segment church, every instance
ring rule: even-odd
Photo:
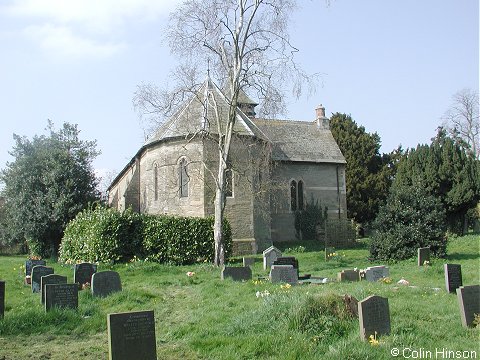
[[[318,201],[328,208],[328,217],[346,219],[345,160],[330,130],[324,107],[320,105],[315,111],[315,119],[311,121],[299,121],[255,118],[255,103],[242,91],[239,96],[226,176],[226,198],[225,215],[231,224],[234,254],[250,254],[260,252],[277,242],[297,240],[299,235],[295,229],[295,213],[305,208],[307,202]],[[204,217],[214,215],[215,179],[218,166],[218,136],[224,135],[229,108],[229,98],[209,77],[197,92],[147,140],[113,181],[108,190],[108,204],[121,211],[129,207],[141,213]]]

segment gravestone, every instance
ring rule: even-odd
[[[376,295],[372,295],[363,300],[358,303],[358,311],[360,330],[360,335],[362,339],[368,340],[369,336],[372,335],[377,336],[390,334],[391,329],[390,322],[390,317],[388,299]]]
[[[447,292],[451,293],[455,293],[457,288],[458,288],[463,285],[462,279],[461,266],[462,265],[456,264],[444,264],[445,281],[446,287]]]
[[[107,318],[107,326],[109,346],[109,360],[129,360],[133,359],[152,360],[157,360],[156,348],[155,325],[154,313],[152,309],[151,311],[128,312],[124,313],[109,314]]]
[[[229,267],[225,266],[222,268],[221,275],[221,279],[223,280],[226,278],[230,278],[235,281],[251,280],[252,278],[252,271],[250,267],[249,266],[243,267]]]
[[[45,285],[48,284],[67,284],[67,277],[65,276],[58,275],[54,274],[50,274],[41,277],[40,285],[41,293],[41,302],[44,303],[45,301]]]
[[[296,269],[291,265],[272,265],[269,276],[272,283],[276,283],[283,282],[287,283],[291,285],[295,285],[298,284],[298,274]]]
[[[331,259],[333,255],[336,251],[334,247],[326,247],[325,250],[325,261],[329,261]]]
[[[30,259],[25,262],[25,276],[31,276],[31,271],[33,267],[39,265],[46,266],[46,261],[44,260],[32,260]]]
[[[243,265],[244,267],[249,266],[253,266],[255,262],[255,258],[247,257],[243,257]]]
[[[272,265],[291,265],[296,269],[297,273],[297,278],[299,273],[299,269],[298,260],[294,257],[278,257],[273,263]]]
[[[54,272],[54,268],[48,267],[41,265],[37,265],[32,268],[31,275],[31,288],[33,293],[41,292],[40,291],[41,281],[41,277],[44,276],[55,273]]]
[[[424,247],[422,248],[418,248],[417,251],[417,260],[418,266],[423,266],[425,263],[425,261],[430,261],[430,248],[428,247]]]
[[[91,280],[91,292],[93,296],[105,297],[114,292],[122,291],[122,287],[120,277],[118,272],[112,271],[102,271],[93,274]]]
[[[4,317],[5,305],[5,281],[0,281],[0,319]]]
[[[360,274],[359,270],[343,270],[337,274],[337,277],[338,281],[342,282],[343,281],[360,281]]]
[[[471,285],[469,286],[461,286],[458,288],[456,290],[460,311],[462,322],[463,327],[470,327],[474,326],[473,322],[475,318],[474,314],[480,315],[480,285]]]
[[[97,269],[97,265],[96,264],[88,263],[81,263],[79,264],[75,264],[74,269],[74,278],[73,282],[78,284],[80,290],[81,288],[82,290],[82,285],[87,283],[91,285],[91,278],[94,273],[96,273]]]
[[[282,254],[280,250],[273,246],[270,247],[263,251],[263,266],[264,270],[266,270],[273,265],[273,263],[277,258],[282,256]]]
[[[45,312],[56,307],[59,308],[63,308],[78,309],[78,284],[45,284]]]
[[[388,277],[389,275],[389,268],[383,265],[379,266],[368,267],[365,271],[365,279],[368,281],[375,282],[382,278]]]

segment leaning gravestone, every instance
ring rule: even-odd
[[[73,282],[78,284],[80,290],[81,288],[82,290],[82,285],[87,283],[91,285],[91,278],[94,273],[96,273],[97,269],[97,265],[96,264],[88,263],[81,263],[79,264],[75,264],[74,269],[74,278]]]
[[[462,279],[461,266],[462,265],[456,264],[444,264],[445,281],[446,287],[447,292],[451,293],[455,293],[457,288],[458,288],[463,285]]]
[[[480,315],[480,285],[473,285],[469,286],[461,286],[456,289],[457,296],[461,314],[462,324],[465,327],[470,327],[475,325],[473,323],[475,318],[475,314]]]
[[[273,263],[277,258],[282,256],[282,254],[280,250],[273,246],[270,247],[263,251],[263,266],[264,270],[266,270],[273,265]]]
[[[5,303],[5,281],[0,281],[0,319],[4,317]]]
[[[244,267],[249,266],[253,266],[255,262],[255,258],[243,257],[243,265]]]
[[[325,250],[325,261],[328,261],[332,259],[335,253],[335,248],[333,247],[326,247]]]
[[[30,259],[25,262],[25,276],[31,276],[31,271],[33,267],[39,265],[46,266],[46,261],[44,260],[34,260]]]
[[[152,360],[157,360],[156,349],[155,324],[154,314],[153,310],[149,311],[129,312],[123,313],[109,314],[107,318],[107,326],[109,346],[109,360],[129,360],[133,359]]]
[[[423,248],[418,248],[417,251],[417,260],[418,266],[422,266],[424,265],[426,261],[430,262],[430,249],[429,247],[425,247]]]
[[[345,281],[360,281],[360,274],[359,270],[343,270],[337,274],[337,277],[338,281],[342,282]]]
[[[120,277],[118,272],[112,271],[102,271],[93,274],[91,278],[91,292],[93,296],[105,297],[112,293],[122,291],[122,287]]]
[[[31,285],[32,291],[33,293],[40,292],[41,281],[41,277],[44,276],[49,275],[54,273],[54,269],[50,267],[48,267],[41,265],[37,265],[32,268],[31,275]]]
[[[252,271],[250,267],[249,266],[243,267],[230,267],[224,266],[221,272],[221,279],[225,281],[225,278],[230,278],[235,281],[251,280],[252,278]]]
[[[65,276],[58,275],[54,274],[50,274],[41,277],[40,285],[41,299],[42,305],[45,301],[45,285],[48,284],[67,284],[67,277]]]
[[[297,271],[297,276],[299,273],[299,267],[298,260],[294,257],[278,257],[273,263],[272,265],[292,265]]]
[[[366,280],[371,282],[375,282],[381,279],[389,276],[389,268],[383,265],[379,266],[368,267],[365,271],[365,278]]]
[[[78,284],[45,284],[45,311],[55,308],[63,308],[78,309]]]
[[[381,335],[389,335],[391,330],[390,321],[390,317],[388,299],[376,295],[372,295],[363,300],[358,303],[358,312],[361,338],[368,340],[370,335],[378,336]]]
[[[272,283],[276,283],[283,282],[287,283],[291,285],[295,285],[298,284],[298,274],[296,269],[291,265],[272,265],[271,270],[269,276]]]

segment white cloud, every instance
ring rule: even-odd
[[[62,26],[58,26],[47,24],[42,26],[33,25],[26,28],[25,33],[39,45],[47,54],[64,59],[91,59],[106,58],[115,54],[124,49],[126,45],[121,43],[101,42],[93,40],[89,38],[79,36],[74,34],[70,28]]]

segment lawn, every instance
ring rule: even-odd
[[[234,282],[230,280],[220,281],[220,270],[208,264],[185,266],[169,266],[138,261],[110,266],[99,264],[99,271],[108,269],[118,271],[122,280],[123,291],[104,298],[93,298],[88,291],[79,292],[79,310],[57,310],[45,313],[40,302],[40,297],[23,284],[25,256],[0,256],[0,279],[6,281],[5,317],[0,322],[0,359],[106,359],[108,355],[107,327],[106,318],[109,313],[143,310],[155,310],[158,359],[391,359],[395,348],[407,358],[448,358],[448,351],[461,351],[462,358],[473,353],[480,359],[480,328],[467,329],[462,327],[456,295],[445,292],[443,263],[461,264],[464,285],[480,284],[480,235],[469,235],[449,241],[447,259],[433,259],[429,267],[418,267],[415,259],[388,264],[392,280],[390,284],[369,282],[345,283],[332,282],[320,285],[303,285],[286,288],[264,281]],[[373,294],[389,298],[391,322],[391,335],[380,337],[377,346],[360,340],[358,318],[337,318],[324,309],[331,299],[347,293],[361,300]],[[355,267],[364,268],[382,263],[368,261],[368,240],[362,240],[356,249],[340,250],[340,259],[325,263],[323,251],[315,243],[304,243],[304,248],[291,244],[279,246],[285,255],[298,257],[300,272],[335,279],[338,271]],[[70,283],[74,280],[72,267],[46,260],[48,266],[54,267],[56,274],[67,276]],[[259,259],[253,267],[254,279],[268,275]],[[402,278],[409,280],[410,286],[396,284]],[[196,273],[191,277],[186,275],[189,270]],[[238,264],[241,259],[232,259],[232,263]],[[270,295],[256,297],[258,293]]]

